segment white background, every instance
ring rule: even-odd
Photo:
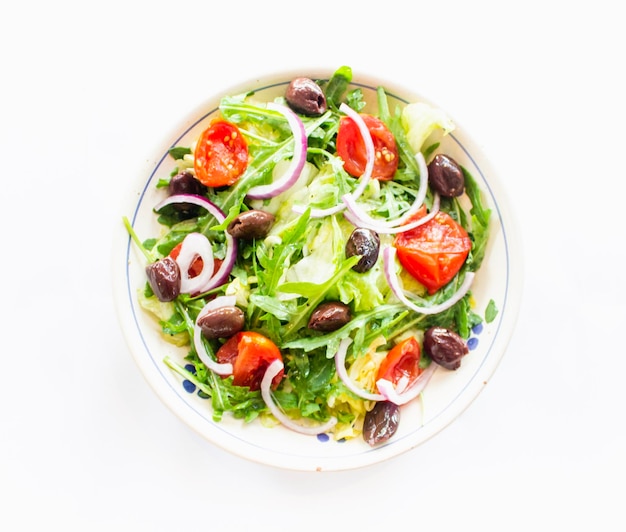
[[[23,2],[4,9],[0,34],[0,144],[2,152],[2,249],[0,293],[3,305],[0,383],[0,530],[243,530],[247,528],[315,530],[454,530],[470,526],[484,530],[624,530],[624,416],[625,340],[624,121],[626,117],[624,67],[626,40],[616,2],[485,2],[344,2],[214,2]],[[120,331],[112,301],[110,258],[121,203],[138,167],[163,143],[171,127],[221,87],[271,71],[319,65],[331,68],[342,64],[411,86],[446,109],[480,144],[500,173],[518,220],[524,253],[524,295],[517,328],[502,362],[487,387],[460,418],[429,442],[392,460],[358,470],[330,473],[293,472],[249,462],[210,445],[175,417],[153,393],[137,369]]]

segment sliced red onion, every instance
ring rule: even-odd
[[[419,210],[425,199],[428,189],[428,180],[429,176],[428,167],[422,153],[418,152],[415,157],[419,168],[420,180],[419,187],[416,196],[412,205],[402,216],[395,220],[388,222],[390,226],[401,225]]]
[[[236,298],[235,296],[219,296],[207,303],[198,314],[194,327],[193,339],[195,348],[199,358],[207,368],[219,375],[227,376],[233,373],[233,367],[231,363],[219,363],[212,359],[208,353],[202,338],[202,332],[198,322],[207,312],[213,309],[228,306],[234,306]]]
[[[205,292],[223,284],[228,278],[236,261],[237,251],[237,246],[236,241],[226,230],[224,233],[226,241],[226,253],[223,262],[207,283],[202,288],[201,292]],[[225,219],[225,215],[219,207],[203,196],[192,194],[176,194],[170,196],[158,204],[154,209],[157,212],[167,205],[178,203],[185,203],[197,205],[205,209],[221,224]]]
[[[189,234],[183,239],[179,254],[176,259],[180,270],[181,280],[180,292],[186,294],[196,294],[202,292],[205,285],[209,282],[213,275],[214,271],[214,263],[212,247],[206,236],[200,233],[195,232]],[[199,257],[202,259],[203,269],[196,277],[189,277],[189,269],[194,260]]]
[[[398,218],[391,220],[374,219],[358,205],[354,197],[350,195],[344,195],[342,199],[350,213],[348,219],[356,225],[362,227],[366,227],[375,230],[380,233],[393,233],[406,231],[416,226],[412,224],[402,225],[421,208],[427,193],[428,187],[428,169],[424,157],[420,151],[415,157],[420,170],[420,184],[416,195],[414,201],[409,208]],[[438,196],[435,199],[437,207],[430,210],[438,210],[439,202]]]
[[[360,114],[352,109],[343,102],[338,109],[353,120],[359,129],[365,145],[366,157],[366,163],[364,171],[360,177],[358,187],[349,195],[355,200],[362,195],[371,178],[375,160],[375,153],[373,141],[370,132]],[[343,201],[332,207],[325,209],[311,209],[310,216],[313,218],[319,218],[331,215],[342,211],[347,207]],[[303,206],[295,206],[293,210],[301,214],[307,209]]]
[[[267,406],[276,419],[285,427],[296,432],[308,435],[317,435],[328,431],[337,424],[337,419],[333,417],[325,423],[317,425],[308,425],[306,426],[296,422],[284,414],[272,398],[271,389],[272,381],[284,368],[283,362],[279,359],[275,359],[267,368],[260,386],[262,396]]]
[[[409,384],[409,379],[406,375],[402,375],[398,380],[398,381],[395,386],[395,391],[400,394],[401,393],[406,389]]]
[[[335,355],[335,363],[337,374],[347,388],[362,399],[373,401],[380,401],[385,399],[383,395],[369,392],[356,385],[348,375],[345,365],[345,361],[348,347],[352,342],[351,338],[347,337],[340,342],[337,352]]]
[[[464,297],[469,290],[475,276],[474,272],[467,272],[461,285],[457,291],[447,300],[439,304],[430,306],[418,306],[409,299],[400,284],[400,281],[397,275],[394,267],[395,263],[396,249],[392,246],[388,246],[383,251],[384,271],[387,282],[393,292],[399,300],[409,308],[420,314],[436,314],[448,309]]]
[[[406,224],[399,226],[392,227],[384,224],[384,221],[379,221],[372,218],[359,207],[353,199],[344,196],[343,200],[349,211],[343,214],[349,222],[356,226],[372,230],[380,234],[396,234],[402,232],[408,231],[424,224],[434,218],[439,210],[440,204],[440,198],[439,194],[435,193],[432,206],[430,212],[423,217]]]
[[[289,166],[282,177],[269,184],[253,187],[247,192],[247,197],[251,199],[264,199],[271,198],[283,192],[291,187],[298,179],[306,162],[307,144],[307,138],[304,126],[300,118],[290,109],[283,105],[272,102],[268,102],[267,108],[281,113],[287,120],[292,131],[294,139],[294,152]]]
[[[385,400],[389,401],[398,405],[403,405],[420,395],[428,383],[437,368],[437,364],[431,361],[430,365],[420,374],[412,385],[406,389],[400,390],[401,386],[394,387],[393,383],[386,379],[379,379],[376,384],[379,391]]]
[[[231,307],[236,305],[236,295],[221,295],[223,296],[218,296],[209,301],[202,309],[198,315],[198,318],[207,313],[208,311],[224,307]]]

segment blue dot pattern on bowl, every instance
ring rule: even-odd
[[[196,388],[195,384],[190,381],[185,379],[182,383],[184,389],[189,393],[193,393],[196,389]]]
[[[476,336],[470,336],[467,342],[468,350],[474,350],[478,346],[479,342],[477,335],[481,334],[484,326],[482,322],[480,322],[472,328],[472,333]]]
[[[196,385],[192,382],[186,379],[182,381],[182,385],[185,391],[189,393],[194,393],[196,389]],[[194,365],[190,364],[186,364],[184,369],[195,375],[196,371],[196,369]],[[199,394],[200,396],[200,391]]]

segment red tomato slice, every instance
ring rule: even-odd
[[[421,349],[419,344],[415,337],[410,337],[395,345],[388,353],[381,363],[378,373],[377,379],[385,379],[391,382],[395,385],[403,378],[407,379],[407,388],[415,381],[422,371],[419,366],[421,355]]]
[[[392,180],[398,166],[398,151],[394,136],[384,123],[379,119],[371,115],[360,114],[364,121],[372,137],[375,154],[375,161],[372,174],[373,178],[381,180]],[[367,160],[364,141],[357,125],[350,117],[342,117],[337,135],[336,144],[338,154],[344,162],[344,169],[352,176],[359,177],[364,173]]]
[[[248,145],[236,125],[221,119],[217,119],[201,134],[196,146],[194,156],[194,168],[196,177],[202,184],[211,187],[229,186],[236,182],[248,166]]]
[[[411,230],[399,233],[394,240],[398,258],[401,265],[432,294],[452,280],[464,263],[471,249],[472,243],[465,229],[446,213],[439,211],[433,219]],[[407,223],[424,216],[426,211],[423,206]]]
[[[276,359],[282,360],[282,356],[278,347],[268,338],[258,333],[250,331],[243,331],[236,334],[218,349],[216,356],[218,363],[233,363],[233,384],[240,386],[246,386],[253,390],[258,390],[268,366]],[[282,371],[272,380],[272,387],[276,387],[283,378],[284,372]]]

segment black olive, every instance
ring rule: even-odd
[[[320,86],[312,80],[304,77],[293,79],[286,91],[285,97],[286,101],[290,108],[296,112],[309,116],[318,116],[323,114],[327,109],[327,105],[326,98]]]
[[[347,257],[358,255],[362,257],[357,264],[352,268],[359,273],[363,273],[371,269],[375,264],[378,258],[380,245],[380,237],[376,232],[363,228],[356,228],[350,236],[346,245],[345,252]]]
[[[209,310],[198,319],[197,323],[205,337],[213,339],[216,338],[227,338],[232,336],[243,329],[245,321],[243,310],[235,306],[226,306]]]
[[[466,342],[455,332],[442,327],[432,327],[425,331],[423,345],[425,353],[429,355],[432,360],[443,367],[450,370],[455,370],[460,367],[462,357],[466,355],[469,351]]]
[[[176,261],[168,256],[147,266],[146,271],[149,283],[154,293],[160,301],[167,302],[174,300],[180,293],[180,270]]]
[[[198,181],[194,175],[188,171],[183,171],[171,178],[168,189],[170,195],[187,194],[202,195],[206,193],[207,187]],[[185,217],[190,217],[195,216],[198,212],[198,208],[196,205],[188,203],[177,203],[172,205],[179,213]]]
[[[398,405],[388,401],[379,401],[374,406],[372,410],[366,413],[363,428],[363,438],[368,444],[372,446],[385,441],[392,437],[397,430],[399,424],[400,412]]]
[[[312,314],[308,323],[308,328],[318,331],[329,332],[336,330],[348,323],[351,319],[351,315],[350,308],[344,303],[337,301],[328,301],[319,305]]]
[[[428,176],[431,187],[442,196],[447,197],[455,197],[463,194],[465,182],[463,172],[461,168],[455,160],[448,156],[443,154],[437,154],[428,165]]]
[[[179,194],[193,194],[200,195],[205,193],[207,189],[190,171],[183,171],[171,178],[168,188],[170,195]]]
[[[267,235],[275,220],[275,216],[267,212],[259,210],[250,210],[241,213],[228,224],[227,231],[233,238],[238,238],[248,240],[263,238]]]

